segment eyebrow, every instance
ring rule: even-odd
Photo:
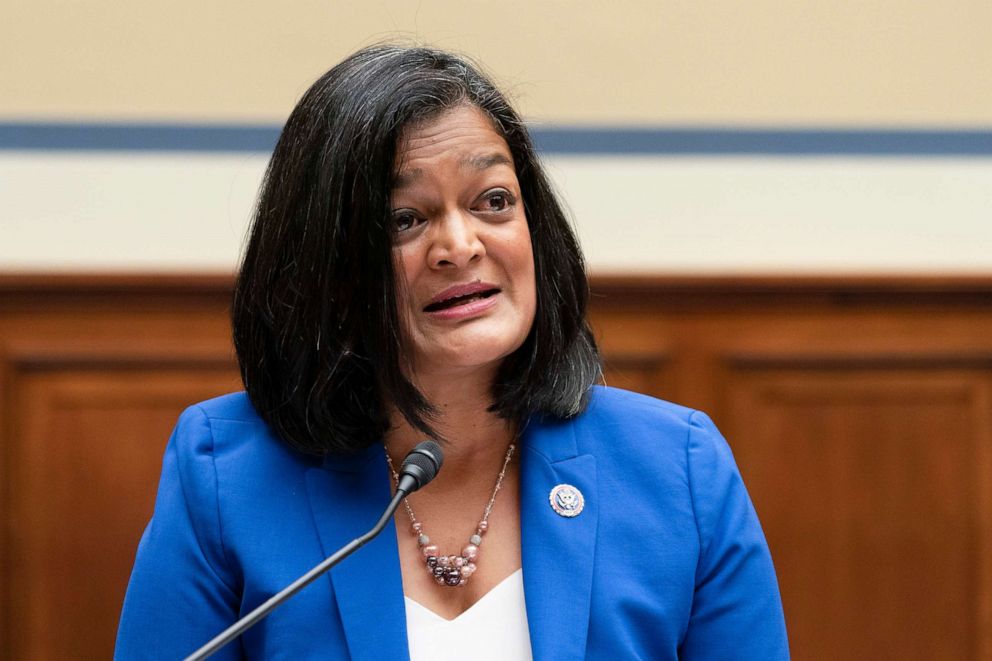
[[[460,160],[459,165],[463,167],[468,167],[477,171],[483,171],[489,168],[501,165],[505,165],[513,167],[513,163],[511,159],[502,153],[495,152],[490,154],[478,155],[469,156]],[[424,174],[423,170],[419,168],[416,168],[397,173],[394,177],[393,186],[394,190],[403,188],[412,184]]]
[[[499,165],[506,165],[513,166],[512,161],[504,154],[496,152],[491,154],[476,156],[472,156],[462,160],[460,164],[465,165],[480,171]]]

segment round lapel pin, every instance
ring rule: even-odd
[[[562,517],[571,518],[580,514],[584,506],[584,498],[581,492],[574,486],[567,484],[559,484],[552,489],[549,495],[550,504],[553,510]]]

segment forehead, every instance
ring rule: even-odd
[[[490,117],[474,106],[464,105],[446,111],[434,118],[406,129],[402,132],[398,142],[395,169],[395,186],[400,187],[423,174],[424,170],[443,164],[474,169],[484,169],[499,165],[513,166],[512,155],[506,142],[496,130]]]

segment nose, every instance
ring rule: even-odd
[[[454,210],[438,220],[434,225],[434,230],[428,256],[430,266],[437,269],[450,268],[463,268],[480,259],[485,255],[485,247],[477,232],[474,219]]]

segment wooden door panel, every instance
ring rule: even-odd
[[[238,379],[232,368],[208,368],[51,370],[27,371],[17,379],[14,433],[6,447],[11,485],[8,495],[8,566],[5,595],[13,659],[105,659],[111,657],[121,603],[139,537],[151,514],[163,450],[179,412],[194,401],[237,389]]]
[[[983,577],[989,562],[990,518],[988,492],[992,469],[989,462],[992,379],[986,371],[962,369],[870,369],[856,367],[830,370],[749,369],[726,379],[729,416],[726,428],[774,554],[795,659],[958,659],[985,658],[988,620],[985,604],[991,587]]]

